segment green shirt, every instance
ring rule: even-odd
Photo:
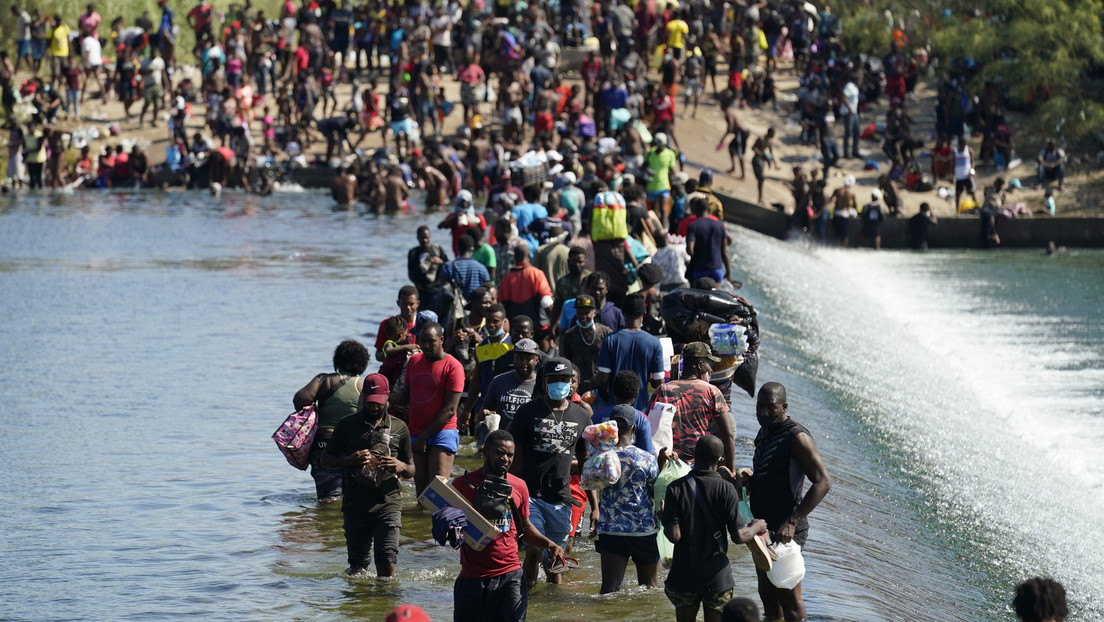
[[[664,190],[670,190],[671,186],[669,176],[669,172],[676,162],[677,158],[675,151],[666,147],[661,150],[654,149],[649,151],[645,156],[644,164],[650,168],[654,173],[652,178],[645,187],[648,192]]]
[[[493,248],[489,245],[483,242],[473,253],[472,258],[489,269],[497,268],[497,257]]]

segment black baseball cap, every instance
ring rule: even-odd
[[[635,425],[636,414],[635,410],[632,406],[625,404],[618,404],[613,407],[610,416],[610,420],[620,423],[623,422],[625,427],[630,427]]]
[[[568,360],[561,357],[553,357],[544,362],[543,373],[546,378],[552,376],[572,376],[574,371],[574,365]]]
[[[589,308],[596,308],[596,302],[593,296],[585,294],[581,294],[575,298],[575,303],[574,305],[576,309]]]

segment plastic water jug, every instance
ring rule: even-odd
[[[709,327],[709,333],[711,345],[715,353],[719,355],[736,355],[740,353],[741,349],[741,341],[746,345],[746,337],[741,340],[746,331],[746,327],[736,324],[716,324]]]
[[[792,589],[802,581],[805,575],[805,567],[800,546],[792,541],[785,544],[775,544],[775,551],[778,556],[778,560],[773,562],[773,568],[766,573],[768,578],[774,586],[780,589]]]

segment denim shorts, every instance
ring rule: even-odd
[[[669,198],[671,194],[669,189],[661,189],[663,190],[649,191],[646,194],[648,201],[655,201],[661,199]]]
[[[531,496],[529,504],[530,515],[529,519],[534,528],[559,546],[564,547],[571,531],[571,525],[572,503],[549,503]]]

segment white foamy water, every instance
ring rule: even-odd
[[[751,258],[747,270],[758,277],[772,307],[768,313],[782,320],[775,338],[792,342],[802,359],[778,362],[795,374],[813,379],[841,403],[840,424],[826,430],[821,451],[845,462],[877,451],[881,467],[905,489],[888,506],[918,512],[915,539],[931,552],[903,561],[891,540],[910,536],[894,533],[912,522],[903,511],[886,550],[870,547],[876,563],[910,566],[919,593],[927,592],[930,573],[964,574],[953,581],[975,582],[981,607],[992,611],[991,617],[959,611],[963,619],[1003,619],[1015,582],[1036,574],[1052,576],[1066,584],[1078,620],[1099,620],[1104,614],[1099,568],[1104,564],[1104,543],[1096,536],[1104,511],[1104,364],[1104,331],[1098,323],[1104,312],[1103,254],[1091,252],[1048,258],[1035,251],[988,253],[954,252],[928,254],[809,250],[745,234],[741,256]],[[826,517],[860,538],[872,532],[867,524],[849,522],[853,517]],[[838,428],[850,421],[860,423],[860,437],[850,438]],[[832,495],[857,497],[863,492],[843,484]],[[878,593],[887,587],[874,582],[870,587]]]

